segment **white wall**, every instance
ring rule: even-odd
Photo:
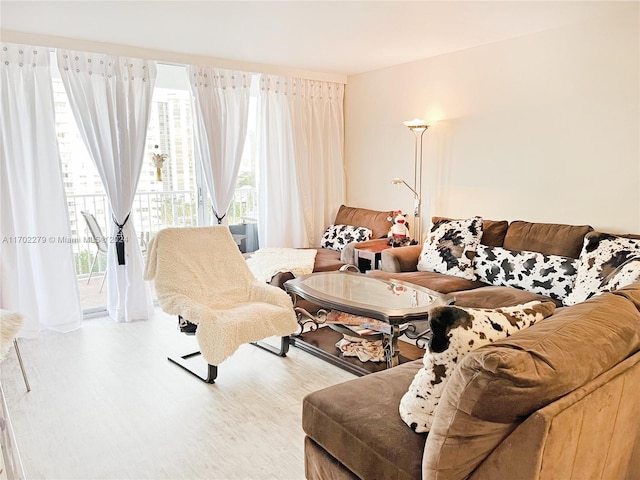
[[[345,103],[347,204],[383,210],[399,208],[412,215],[412,195],[407,188],[390,185],[390,178],[401,177],[413,184],[414,135],[401,123],[419,116],[433,125],[424,135],[424,173],[423,192],[426,199],[423,220],[426,229],[431,214],[463,218],[477,214],[489,219],[523,220],[556,223],[587,224],[604,231],[640,233],[640,100],[638,3],[633,3],[627,14],[538,33],[372,72],[348,77]]]

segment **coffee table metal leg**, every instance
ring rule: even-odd
[[[397,325],[392,325],[390,334],[385,334],[384,337],[383,344],[385,352],[385,356],[387,364],[387,368],[391,368],[399,365],[399,358],[398,339],[400,332],[400,327]]]

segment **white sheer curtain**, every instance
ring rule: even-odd
[[[63,50],[57,50],[59,68],[79,130],[102,179],[110,204],[112,215],[107,265],[108,295],[107,307],[110,317],[117,321],[145,320],[151,316],[153,309],[149,287],[143,279],[143,260],[132,218],[129,217],[142,166],[153,90],[156,74],[155,62],[137,59]],[[125,239],[123,256],[118,254],[118,244],[115,240],[121,230]]]
[[[42,330],[69,331],[80,327],[82,319],[80,299],[71,245],[71,236],[55,128],[54,107],[50,68],[49,51],[45,48],[3,43],[2,48],[0,95],[0,138],[1,150],[0,189],[1,208],[0,215],[0,304],[2,308],[22,313],[25,320],[19,336],[34,337]]]
[[[287,78],[271,75],[261,75],[257,119],[259,151],[258,220],[259,247],[310,247],[307,237],[296,173],[295,146],[293,140],[293,127],[289,100],[290,86]],[[306,188],[315,188],[311,178]]]
[[[188,66],[188,71],[191,91],[193,96],[196,152],[196,157],[202,166],[206,183],[212,202],[214,213],[218,223],[222,222],[233,199],[238,173],[241,162],[247,130],[248,110],[252,74],[209,67]]]
[[[295,147],[296,169],[305,228],[310,246],[318,246],[326,227],[333,222],[338,208],[345,200],[345,185],[343,156],[344,138],[344,119],[343,108],[344,88],[343,84],[302,79],[293,79],[294,90],[289,98],[292,115],[293,137]]]
[[[267,75],[260,75],[258,120],[260,172],[259,199],[259,242],[261,246],[300,247],[317,246],[326,227],[331,223],[340,204],[344,202],[343,129],[343,106],[344,86],[340,84]]]

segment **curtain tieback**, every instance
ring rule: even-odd
[[[212,207],[213,212],[218,222],[218,224],[222,224],[222,220],[226,217],[227,213],[226,212],[221,216],[219,216],[216,210]]]
[[[125,265],[125,239],[123,231],[123,228],[129,219],[131,211],[126,217],[122,224],[118,223],[114,215],[112,215],[113,220],[117,227],[118,227],[118,231],[116,235],[115,243],[118,261],[118,265]]]

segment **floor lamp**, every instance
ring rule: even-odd
[[[414,164],[414,187],[409,186],[404,180],[397,178],[393,179],[391,183],[398,184],[402,183],[407,186],[415,195],[414,220],[414,235],[419,244],[422,242],[421,214],[422,188],[422,137],[424,133],[429,127],[424,120],[418,119],[402,122],[407,127],[414,133],[415,137]]]

